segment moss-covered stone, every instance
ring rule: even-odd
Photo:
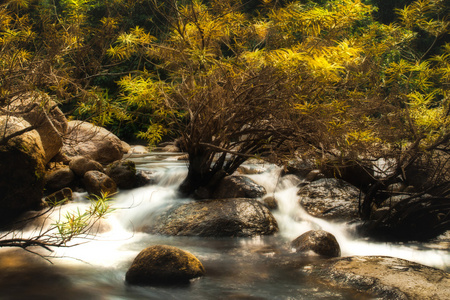
[[[141,285],[160,285],[183,284],[188,283],[191,279],[205,275],[205,270],[202,264],[193,254],[175,247],[163,245],[155,245],[142,250],[134,260],[126,275],[126,282],[130,284]]]

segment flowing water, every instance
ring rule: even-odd
[[[289,246],[289,242],[310,229],[323,229],[335,235],[341,247],[342,256],[357,255],[384,255],[402,258],[449,271],[450,255],[448,250],[428,249],[421,245],[373,243],[356,237],[351,226],[322,220],[310,216],[298,205],[296,196],[298,180],[288,177],[279,178],[280,169],[272,165],[247,165],[248,168],[259,169],[262,173],[248,176],[266,188],[267,192],[278,200],[278,209],[274,211],[280,230],[275,236],[244,238],[167,237],[139,232],[134,229],[142,226],[161,211],[172,205],[193,200],[177,198],[176,189],[187,174],[187,163],[176,160],[177,154],[153,153],[146,155],[137,155],[131,158],[136,162],[138,169],[152,170],[156,184],[119,193],[114,200],[114,210],[103,223],[102,228],[93,240],[70,248],[58,248],[54,254],[52,270],[57,275],[48,277],[41,275],[49,271],[49,267],[41,268],[36,276],[31,265],[16,279],[10,276],[6,294],[4,288],[0,299],[57,299],[362,299],[357,295],[344,290],[331,289],[305,276],[298,271],[301,266],[316,258],[293,253]],[[129,286],[124,282],[125,274],[133,259],[142,249],[155,244],[172,245],[193,253],[203,264],[207,272],[206,276],[192,281],[190,285],[170,287],[143,287]],[[64,211],[88,206],[82,194],[75,202],[65,206]]]

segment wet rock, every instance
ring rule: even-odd
[[[152,184],[155,184],[154,174],[150,171],[146,170],[137,170],[136,173],[136,187],[140,187]]]
[[[300,188],[298,192],[299,198],[299,202],[310,215],[330,220],[352,221],[359,218],[358,212],[359,204],[359,197],[365,197],[360,190],[350,184],[338,179],[330,178],[324,178],[310,183]]]
[[[284,173],[287,174],[293,174],[301,177],[305,177],[308,173],[316,168],[316,165],[314,161],[310,160],[306,160],[300,158],[289,161],[285,167],[285,169]]]
[[[386,188],[387,191],[392,193],[393,192],[402,192],[406,188],[406,184],[402,182],[399,182],[391,184]]]
[[[64,140],[64,145],[60,151],[70,157],[81,156],[89,157],[94,160],[104,165],[123,158],[123,151],[122,141],[112,133],[105,129],[86,122],[78,121],[69,121],[68,133]]]
[[[126,282],[130,284],[139,285],[168,285],[189,283],[191,279],[205,275],[205,270],[202,264],[195,256],[188,252],[171,246],[159,245],[155,245],[142,250],[134,260],[126,275]]]
[[[410,195],[396,195],[398,196],[393,196],[388,198],[381,203],[380,207],[392,207],[404,200],[410,198]]]
[[[19,134],[23,130],[29,129],[31,125],[23,119],[10,116],[0,116],[0,131],[2,134],[0,148],[0,160],[1,164],[0,173],[0,215],[6,214],[4,217],[10,217],[12,211],[18,212],[39,207],[43,193],[45,170],[45,154],[39,134],[36,130],[32,130]],[[7,138],[16,134],[18,135],[8,139]]]
[[[262,200],[262,202],[265,206],[271,210],[274,210],[278,208],[278,202],[275,197],[271,196],[267,196],[269,197],[264,197]]]
[[[325,176],[320,170],[316,169],[311,171],[306,175],[305,179],[306,181],[310,181],[311,182],[320,179],[325,178]]]
[[[108,196],[117,192],[117,188],[116,184],[110,177],[105,174],[98,171],[87,171],[83,179],[87,191],[90,195],[94,195],[101,196],[102,192],[103,194],[108,193]]]
[[[268,170],[264,166],[256,165],[250,165],[246,164],[248,165],[241,165],[236,171],[236,173],[246,175],[261,174]]]
[[[168,235],[197,236],[224,237],[229,236],[240,237],[262,235],[269,235],[278,231],[278,226],[276,220],[267,207],[266,207],[256,200],[250,199],[218,199],[214,200],[205,200],[192,202],[175,207],[170,209],[159,217],[155,218],[152,225],[144,227],[144,231]]]
[[[331,156],[329,161],[326,165],[322,166],[322,171],[326,177],[331,178],[335,178],[343,180],[363,190],[375,182],[375,173],[372,167],[367,163],[366,164],[349,159],[342,160],[338,155],[336,156]]]
[[[70,187],[74,183],[75,177],[75,175],[73,171],[68,167],[63,167],[46,174],[45,179],[45,188],[47,192],[57,191],[62,189],[66,187]]]
[[[98,162],[91,159],[87,157],[82,156],[78,156],[71,159],[71,160],[69,164],[70,169],[74,172],[73,173],[80,177],[84,177],[85,173],[89,171],[96,171],[103,172],[103,166]]]
[[[301,235],[293,241],[292,240],[291,246],[298,252],[305,252],[312,251],[317,254],[322,256],[329,257],[339,257],[341,252],[340,247],[336,239],[332,234],[322,230],[311,230]]]
[[[353,256],[355,257],[334,258],[311,264],[304,266],[302,272],[318,278],[323,282],[328,285],[342,288],[346,288],[366,293],[373,297],[380,299],[447,299],[450,294],[450,274],[444,271],[419,264],[398,258],[379,256]]]
[[[244,198],[260,198],[266,194],[265,188],[257,184],[249,178],[244,176],[227,176],[222,180],[212,194],[214,199]]]
[[[378,220],[382,218],[384,218],[389,215],[390,209],[389,207],[382,207],[380,208],[375,209],[371,212],[370,219],[371,220]]]
[[[113,179],[119,188],[124,189],[131,189],[137,186],[137,180],[135,162],[128,160],[117,161],[112,163],[108,165],[106,169],[106,173],[109,177]]]

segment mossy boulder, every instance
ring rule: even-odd
[[[32,126],[23,119],[9,116],[0,116],[0,131],[2,135],[0,142],[0,211],[2,215],[9,216],[14,212],[18,212],[38,208],[40,205],[43,194],[45,171],[45,154],[39,134],[36,130],[26,130]]]
[[[188,283],[192,279],[205,275],[205,269],[199,260],[192,254],[188,252],[172,246],[160,245],[155,245],[142,250],[134,260],[126,275],[126,282],[135,285],[163,285],[184,284]]]
[[[173,207],[158,217],[155,218],[150,226],[143,226],[143,231],[168,235],[197,236],[222,237],[226,236],[243,237],[275,234],[278,230],[278,226],[276,220],[268,208],[258,201],[251,199],[216,199],[214,200],[205,200],[192,202]]]

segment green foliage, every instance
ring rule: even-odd
[[[237,149],[248,156],[294,149],[314,153],[338,150],[342,155],[378,157],[387,148],[418,143],[423,150],[445,137],[449,131],[448,113],[449,109],[448,90],[450,75],[449,59],[450,47],[445,42],[449,35],[448,3],[441,0],[394,1],[398,18],[380,23],[373,16],[382,12],[368,2],[382,5],[380,1],[341,0],[321,1],[282,1],[194,0],[142,0],[124,1],[63,0],[56,3],[49,1],[8,1],[0,6],[0,99],[4,108],[16,93],[32,90],[40,90],[58,97],[76,118],[87,119],[100,125],[118,128],[123,132],[132,131],[152,143],[158,143],[166,134],[181,135],[193,145],[207,144],[216,149]],[[258,127],[268,129],[272,136],[259,135]],[[290,135],[282,141],[278,132]],[[244,136],[250,138],[251,145],[245,145]],[[273,131],[266,126],[267,121],[272,125]]]
[[[106,216],[106,214],[112,212],[110,195],[102,193],[100,196],[95,195],[90,198],[91,204],[87,210],[83,212],[79,210],[66,212],[62,219],[56,221],[53,225],[57,231],[57,239],[59,239],[61,245],[65,245],[70,241],[76,237],[83,237],[90,234],[93,227],[98,221]],[[60,203],[52,203],[55,205],[60,205]]]

